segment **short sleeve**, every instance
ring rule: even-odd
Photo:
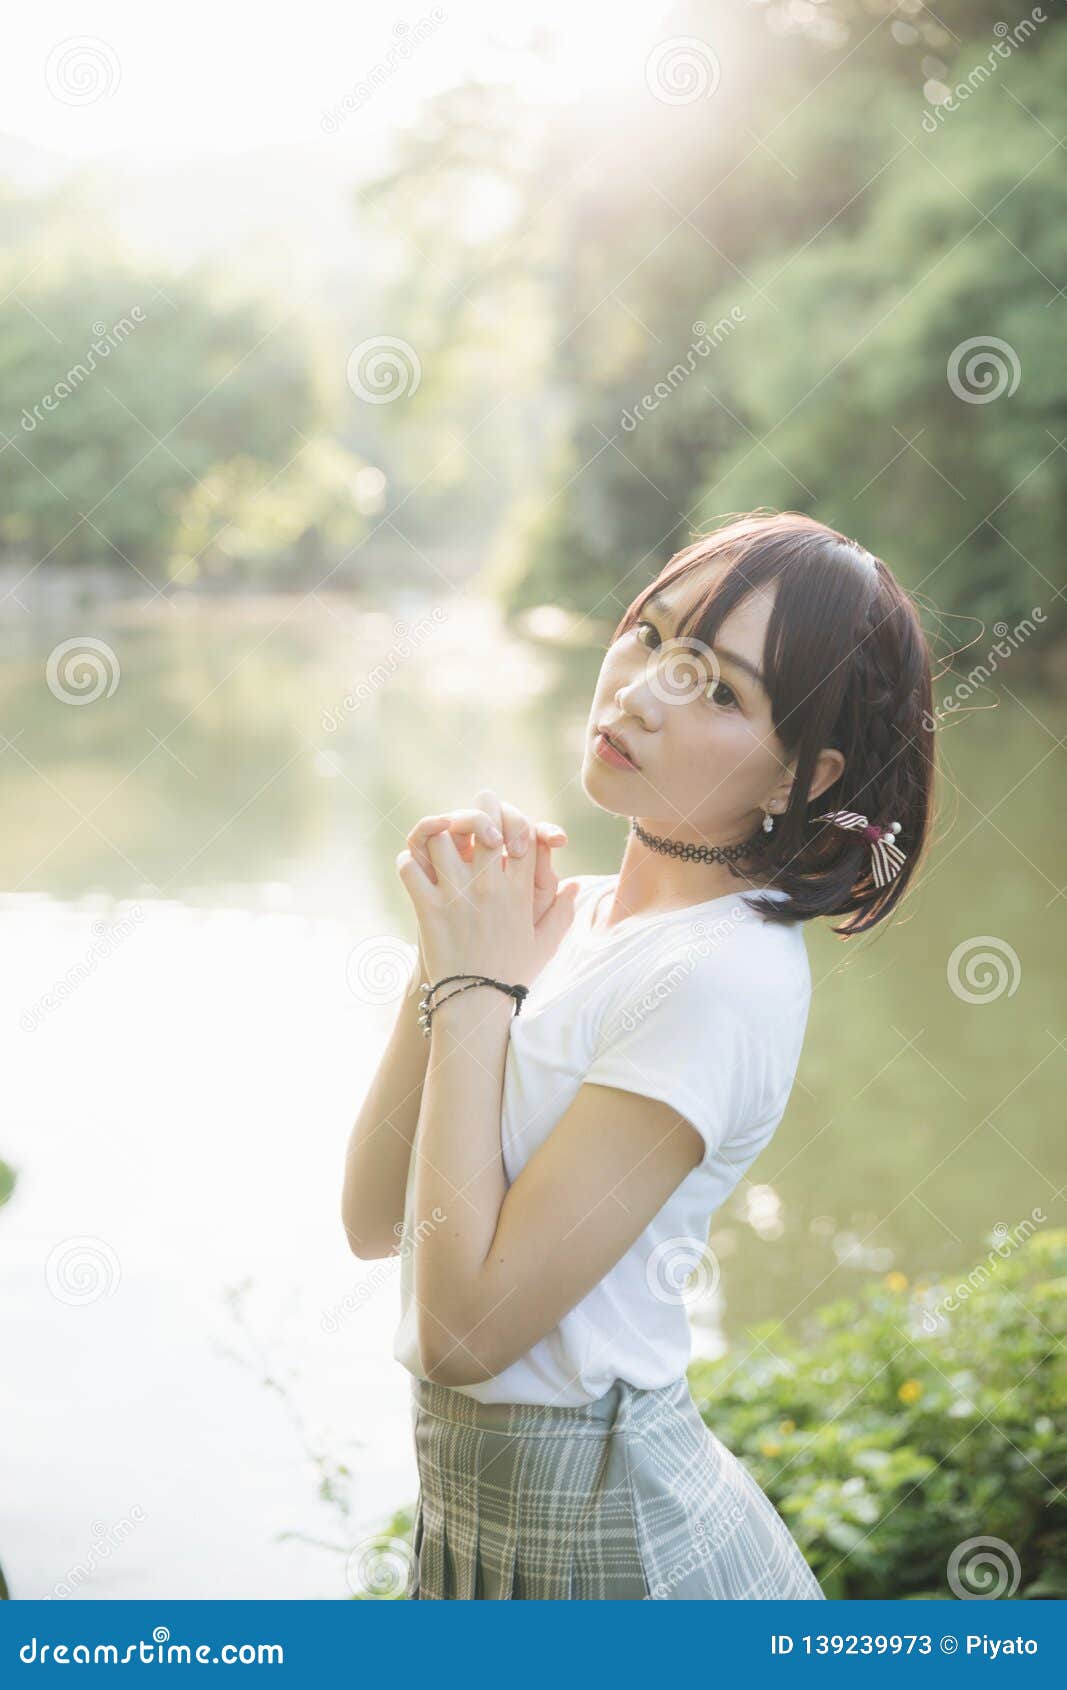
[[[693,1124],[705,1142],[702,1168],[723,1145],[740,1133],[759,1115],[762,1078],[761,1053],[748,1021],[731,1002],[722,973],[682,960],[667,958],[613,995],[602,1021],[596,1049],[583,1081],[638,1093],[670,1105]]]

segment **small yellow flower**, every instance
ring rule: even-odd
[[[776,1457],[781,1451],[781,1444],[768,1439],[761,1440],[760,1448],[762,1455],[769,1457]]]
[[[922,1394],[923,1387],[920,1381],[912,1378],[903,1382],[899,1388],[897,1393],[900,1400],[906,1404],[911,1404],[917,1402]]]
[[[791,1419],[786,1418],[779,1423],[779,1433],[786,1435],[796,1430],[795,1422]]]
[[[891,1292],[903,1292],[907,1287],[909,1282],[906,1275],[898,1271],[893,1271],[885,1275],[884,1284]]]

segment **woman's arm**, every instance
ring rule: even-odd
[[[500,1152],[501,1079],[507,1043],[511,1003],[491,988],[481,988],[446,1006],[433,1020],[433,1050],[427,1077],[415,1173],[416,1215],[444,1212],[445,1220],[419,1229],[413,1249],[420,1357],[433,1380],[452,1386],[479,1382],[502,1371],[547,1334],[620,1260],[704,1154],[705,1143],[696,1127],[665,1102],[614,1087],[586,1084],[510,1188],[506,1187]]]
[[[404,993],[399,1012],[376,1073],[351,1132],[346,1151],[342,1199],[342,1218],[349,1246],[357,1257],[370,1260],[386,1257],[399,1249],[405,1190],[429,1053],[428,1044],[419,1025],[419,984],[423,977],[421,951]]]
[[[489,985],[466,991],[434,1012],[431,1024],[431,1055],[426,1079],[422,1125],[414,1170],[414,1284],[420,1356],[428,1375],[445,1383],[456,1382],[450,1369],[478,1367],[484,1346],[474,1328],[484,1323],[481,1273],[507,1189],[501,1150],[501,1116],[503,1079],[514,1001]]]
[[[419,988],[426,971],[420,944],[417,963],[409,979],[394,1026],[370,1088],[353,1127],[346,1150],[341,1209],[348,1244],[356,1256],[370,1260],[386,1257],[400,1249],[405,1194],[413,1141],[419,1117],[430,1046],[419,1025]],[[534,909],[538,916],[554,897],[557,883],[551,861],[551,850],[566,842],[566,834],[552,823],[532,824],[513,804],[500,800],[488,810],[458,810],[423,819],[407,836],[411,856],[432,881],[435,875],[427,844],[437,831],[449,831],[463,860],[471,860],[473,835],[490,840],[488,829],[495,826],[508,852],[520,850],[523,836],[535,846]]]

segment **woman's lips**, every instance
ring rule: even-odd
[[[596,738],[594,747],[596,755],[604,761],[617,768],[634,771],[636,766],[620,752],[613,745],[601,732]]]

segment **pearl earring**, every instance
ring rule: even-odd
[[[768,834],[772,832],[774,827],[774,817],[769,811],[765,811],[762,826],[763,831]]]

